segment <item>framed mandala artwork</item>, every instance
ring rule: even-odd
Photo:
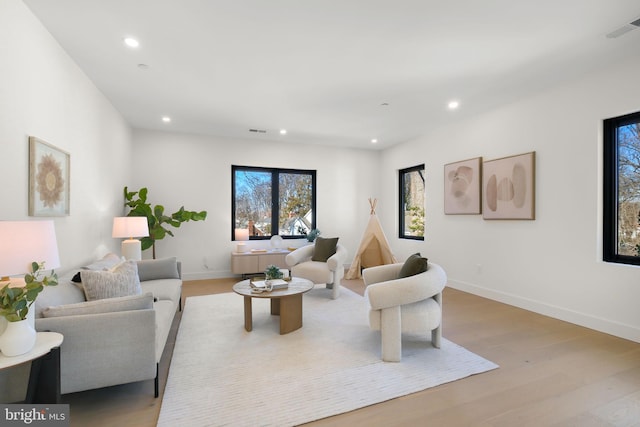
[[[70,197],[70,154],[36,137],[29,136],[29,216],[64,216],[69,215]]]

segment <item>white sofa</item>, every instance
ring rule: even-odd
[[[61,349],[61,394],[69,393],[151,379],[155,379],[155,397],[159,395],[158,366],[176,311],[181,309],[181,265],[174,257],[160,260],[144,260],[137,263],[142,295],[137,295],[86,301],[83,289],[68,278],[60,279],[58,286],[45,288],[36,300],[35,321],[36,331],[52,331],[61,333],[65,336]]]

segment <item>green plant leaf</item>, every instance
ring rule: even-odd
[[[168,218],[166,222],[167,223],[176,228],[178,228],[181,226],[181,222],[171,218]]]
[[[164,206],[160,205],[156,205],[153,210],[154,211],[154,215],[158,218],[160,218],[164,216]]]
[[[154,239],[150,237],[144,237],[140,239],[141,241],[141,250],[146,250],[152,247],[154,243]]]
[[[207,211],[202,211],[198,212],[185,210],[183,206],[176,212],[168,216],[165,213],[165,209],[163,205],[157,205],[153,206],[147,202],[147,198],[148,192],[147,188],[142,188],[137,192],[129,192],[128,187],[124,187],[124,196],[125,200],[124,205],[131,208],[127,216],[146,216],[148,223],[150,236],[141,239],[141,248],[144,250],[154,247],[157,240],[161,240],[168,235],[174,237],[173,232],[162,225],[165,224],[174,228],[179,228],[183,222],[190,221],[198,221],[205,220],[207,215]]]
[[[144,187],[140,189],[138,194],[139,196],[139,198],[142,203],[146,203],[148,190],[146,187]]]

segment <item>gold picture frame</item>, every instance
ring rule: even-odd
[[[535,175],[536,155],[535,151],[483,162],[483,218],[488,220],[495,219],[535,220]]]
[[[451,163],[444,165],[444,211],[446,215],[461,214],[480,214],[482,207],[481,187],[482,185],[482,156],[470,159]]]
[[[70,209],[70,154],[38,138],[29,136],[29,216],[37,216],[44,217],[69,215]]]

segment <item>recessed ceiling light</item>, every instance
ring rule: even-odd
[[[455,101],[450,101],[448,104],[448,109],[453,110],[457,109],[460,106],[459,101],[457,101],[453,100]]]
[[[374,138],[375,139],[371,139],[371,143],[375,144],[379,141],[378,140]]]
[[[124,43],[128,46],[132,48],[135,48],[139,47],[139,43],[137,39],[130,37],[128,37],[124,39]]]
[[[284,135],[287,134],[287,130],[285,129],[281,129],[280,132],[280,134]]]
[[[167,116],[163,116],[165,117],[162,117],[162,121],[165,123],[169,123],[171,122],[171,118]]]

